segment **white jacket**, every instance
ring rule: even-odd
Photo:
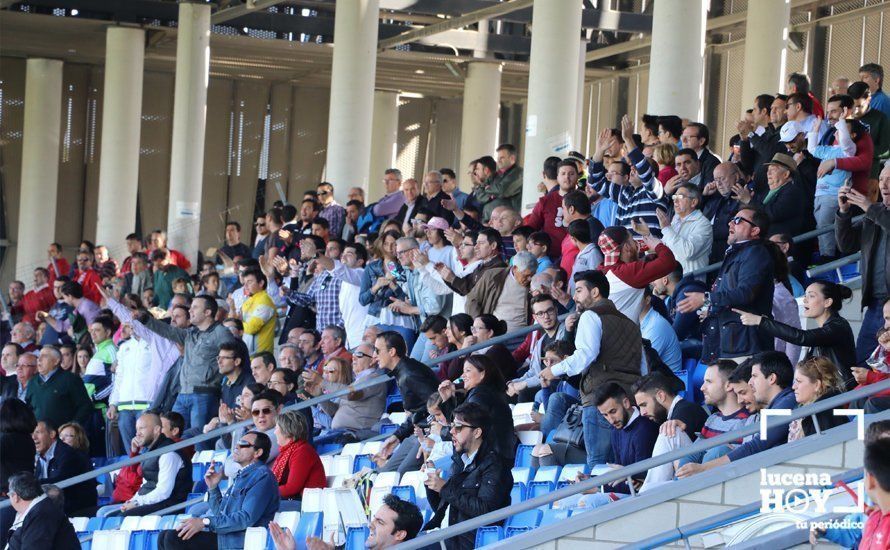
[[[676,259],[681,265],[685,274],[708,265],[713,239],[713,227],[707,218],[697,209],[681,220],[679,216],[675,214],[669,226],[662,229],[662,241],[673,253]]]
[[[145,340],[130,338],[120,344],[117,353],[117,364],[112,391],[110,395],[109,403],[113,405],[134,401],[151,403],[154,398],[160,384],[163,373],[153,373],[151,367],[151,352],[149,344]]]

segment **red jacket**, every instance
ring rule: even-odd
[[[70,276],[71,268],[69,262],[65,258],[61,257],[55,260],[55,266],[58,270],[60,276]],[[50,261],[47,267],[49,274],[49,285],[52,289],[53,284],[57,277],[52,261]]]
[[[880,508],[875,508],[869,515],[863,531],[863,535],[859,546],[859,550],[885,550],[890,548],[890,512],[883,513]]]
[[[840,158],[836,160],[836,168],[849,171],[852,172],[853,188],[862,194],[869,195],[869,177],[872,166],[874,153],[874,144],[869,133],[863,133],[861,137],[855,142],[856,148],[856,156],[847,158]]]
[[[272,467],[274,473],[283,458],[288,455],[288,447],[294,446],[294,450],[290,453],[290,457],[283,469],[282,478],[278,480],[280,497],[290,499],[300,499],[304,490],[308,488],[327,488],[327,480],[323,465],[315,449],[305,441],[294,441],[281,448]]]
[[[141,464],[133,464],[122,468],[116,478],[112,498],[112,503],[121,503],[129,501],[137,492],[140,488],[143,480],[142,473]],[[129,453],[131,458],[137,455],[135,453]]]
[[[171,248],[168,248],[169,255],[172,262],[179,267],[187,272],[188,272],[191,267],[190,261],[180,252]]]
[[[22,301],[22,305],[24,310],[23,321],[27,322],[36,328],[37,324],[35,315],[39,311],[47,312],[56,303],[52,288],[48,284],[40,289],[33,289],[25,294]]]
[[[562,198],[558,188],[550,191],[539,199],[531,213],[524,218],[523,224],[531,227],[538,231],[543,230],[551,239],[551,245],[548,250],[548,255],[552,258],[559,258],[559,248],[567,233],[566,227],[564,226],[562,206]]]
[[[102,303],[102,297],[96,285],[98,284],[102,284],[102,280],[98,272],[93,269],[91,269],[84,271],[78,271],[73,274],[73,280],[79,283],[83,289],[83,295],[98,305]]]
[[[890,378],[890,374],[885,373],[877,372],[873,370],[869,369],[867,376],[866,383],[858,385],[855,389],[859,389],[868,385],[874,384]],[[890,389],[883,391],[878,393],[870,397],[890,397]]]
[[[572,271],[576,258],[580,252],[580,251],[571,239],[567,237],[563,239],[561,247],[561,254],[560,267],[565,270],[569,277],[571,277]]]

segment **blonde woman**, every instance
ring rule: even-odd
[[[795,369],[792,388],[798,405],[802,407],[836,395],[842,392],[843,382],[839,374],[837,366],[827,357],[812,357],[799,363]],[[789,441],[793,441],[842,424],[848,421],[848,416],[835,416],[830,408],[815,415],[818,425],[817,429],[812,416],[793,421],[789,424]]]
[[[84,453],[89,454],[89,441],[83,427],[79,424],[75,422],[70,422],[62,425],[58,431],[60,440],[69,446]]]
[[[674,164],[678,149],[676,145],[669,143],[663,143],[653,147],[653,159],[658,165],[659,170],[657,176],[659,181],[664,184],[677,174]]]

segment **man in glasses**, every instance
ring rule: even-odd
[[[775,269],[771,253],[764,242],[770,227],[770,218],[760,208],[745,206],[729,222],[728,250],[711,292],[686,292],[685,297],[678,302],[677,309],[683,313],[698,312],[706,317],[703,326],[703,343],[702,362],[709,363],[721,358],[730,358],[739,361],[761,351],[772,349],[773,343],[771,338],[761,334],[757,327],[742,326],[738,315],[734,310],[751,311],[759,315],[770,316],[772,309]]]
[[[254,425],[253,430],[267,436],[270,440],[270,446],[264,458],[270,461],[275,459],[280,452],[274,432],[281,406],[282,398],[281,394],[274,390],[265,390],[255,395],[250,407],[251,415]],[[237,453],[240,442],[251,432],[251,428],[244,428],[232,432],[232,447],[230,455],[225,461],[222,469],[227,478],[234,479],[245,465],[238,459]],[[302,412],[310,410],[305,408]]]
[[[322,209],[319,215],[322,218],[326,219],[329,223],[330,234],[337,236],[341,234],[344,226],[346,213],[344,208],[334,200],[334,187],[331,183],[323,182],[317,186],[318,198],[322,206]]]
[[[202,517],[184,519],[175,530],[166,530],[161,533],[158,541],[160,549],[244,548],[245,533],[248,527],[266,527],[278,510],[280,500],[277,481],[266,464],[272,456],[270,450],[273,441],[265,433],[250,431],[236,440],[230,458],[239,465],[239,474],[232,480],[228,491],[223,495],[218,487],[223,474],[212,463],[204,478],[209,491],[210,512]]]
[[[745,184],[744,177],[739,165],[731,162],[723,162],[714,169],[713,181],[704,186],[702,193],[704,201],[702,211],[704,216],[710,223],[712,227],[712,244],[708,264],[722,261],[728,245],[729,221],[734,217],[740,206],[736,187],[740,190]]]
[[[461,522],[509,505],[512,486],[512,476],[509,465],[502,460],[489,442],[487,435],[490,423],[490,413],[477,403],[464,403],[455,409],[453,421],[450,429],[454,450],[450,475],[447,480],[443,480],[438,469],[428,469],[426,484],[428,501],[436,513],[427,524],[427,528],[437,528],[448,513],[448,525],[455,525]],[[477,532],[469,531],[448,542],[459,548],[472,548]]]
[[[534,323],[540,324],[542,328],[528,334],[522,344],[512,352],[513,357],[517,364],[528,367],[523,376],[508,382],[507,389],[508,396],[520,395],[520,401],[532,401],[540,385],[539,374],[543,367],[544,350],[551,342],[565,338],[565,326],[558,321],[558,306],[556,300],[548,294],[539,294],[531,299],[531,309]]]

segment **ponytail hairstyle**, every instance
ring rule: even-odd
[[[505,334],[507,331],[507,325],[505,321],[499,319],[493,315],[489,314],[483,314],[477,318],[483,323],[485,327],[493,332],[493,336],[499,336]]]
[[[841,310],[844,300],[851,298],[853,293],[851,289],[843,285],[828,281],[815,281],[811,284],[819,284],[823,299],[832,299],[829,309],[832,313],[837,313]]]

